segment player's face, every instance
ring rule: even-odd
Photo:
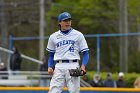
[[[61,25],[61,30],[65,30],[63,31],[70,29],[71,25],[71,19],[68,19],[64,20],[58,23]]]

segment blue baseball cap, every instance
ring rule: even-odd
[[[71,15],[67,12],[62,12],[64,13],[59,14],[58,19],[58,21],[62,21],[67,19],[71,19]]]

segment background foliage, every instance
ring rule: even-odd
[[[55,1],[52,8],[50,10],[46,16],[50,18],[51,22],[57,24],[57,21],[57,17],[59,13],[66,11],[71,13],[73,18],[73,28],[74,28],[80,31],[84,34],[96,34],[115,33],[120,33],[119,30],[119,0],[91,0],[87,1],[83,0],[77,0],[75,1],[71,0],[70,2],[63,0],[58,0],[60,1]],[[101,38],[101,71],[106,71],[119,72],[119,37],[114,37],[116,38]],[[127,1],[128,11],[128,16],[129,32],[138,32],[137,26],[138,18],[139,18],[138,14],[139,5],[140,1],[136,0],[135,1],[129,0]],[[135,59],[137,58],[137,53],[135,54],[134,52],[138,50],[138,46],[133,46],[136,45],[138,37],[130,37],[129,40],[129,54],[128,60],[129,66],[129,72],[133,72],[136,70],[136,72],[139,72],[135,67],[138,63],[139,59]],[[94,70],[98,69],[96,67],[96,38],[86,38],[90,49],[90,61],[88,65],[88,70]],[[52,33],[58,29],[53,29],[55,30],[51,30],[50,33]],[[53,28],[58,28],[56,24],[56,27],[53,25],[52,29]],[[136,41],[135,43],[132,41]],[[137,19],[136,17],[137,15]]]
[[[72,27],[80,31],[84,34],[95,34],[116,33],[120,33],[119,30],[119,0],[45,0],[45,36],[48,36],[53,33],[59,29],[57,25],[58,24],[57,19],[58,14],[65,11],[71,13],[73,20]],[[7,15],[7,23],[9,31],[7,31],[15,37],[27,37],[38,36],[39,34],[39,0],[21,0],[23,1],[15,0],[5,0],[6,3],[10,4],[12,4],[5,8],[5,11]],[[101,51],[101,57],[100,61],[101,65],[101,71],[104,71],[119,72],[119,37],[111,37],[107,38],[101,38],[101,48],[100,53]],[[128,28],[129,32],[139,32],[140,30],[140,18],[139,14],[140,14],[139,10],[140,6],[140,0],[127,0],[128,16]],[[140,58],[139,57],[140,50],[139,49],[139,41],[138,36],[134,37],[129,37],[129,42],[128,46],[129,54],[128,56],[129,72],[135,72],[139,73],[140,72],[139,65]],[[34,58],[39,59],[39,41],[37,40],[24,41],[26,40],[22,41],[14,41],[13,45],[18,47],[21,53],[30,56]],[[87,70],[92,71],[97,69],[96,56],[97,51],[96,50],[96,38],[86,38],[90,50],[89,53],[90,53],[90,57],[89,62],[87,66]],[[22,67],[23,70],[38,70],[38,64],[31,64],[33,63],[26,61],[28,60],[23,60]],[[47,44],[47,38],[45,41],[45,48]],[[47,54],[49,53],[44,50],[46,55],[49,55]],[[12,25],[17,24],[19,25],[14,26]]]

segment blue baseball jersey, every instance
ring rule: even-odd
[[[50,52],[54,52],[54,60],[71,60],[76,59],[80,60],[80,57],[79,52],[83,52],[89,50],[85,38],[82,33],[72,28],[71,29],[68,33],[65,33],[67,34],[61,32],[60,30],[54,33],[49,37],[48,44],[46,49]]]

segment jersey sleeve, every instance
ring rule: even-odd
[[[88,51],[84,51],[83,54],[82,64],[85,66],[87,65],[89,59],[89,55]]]
[[[53,36],[50,36],[48,42],[46,50],[48,50],[50,52],[55,52],[55,46],[53,40],[54,39]]]
[[[79,44],[80,52],[88,51],[89,49],[87,43],[83,34],[80,35]]]

